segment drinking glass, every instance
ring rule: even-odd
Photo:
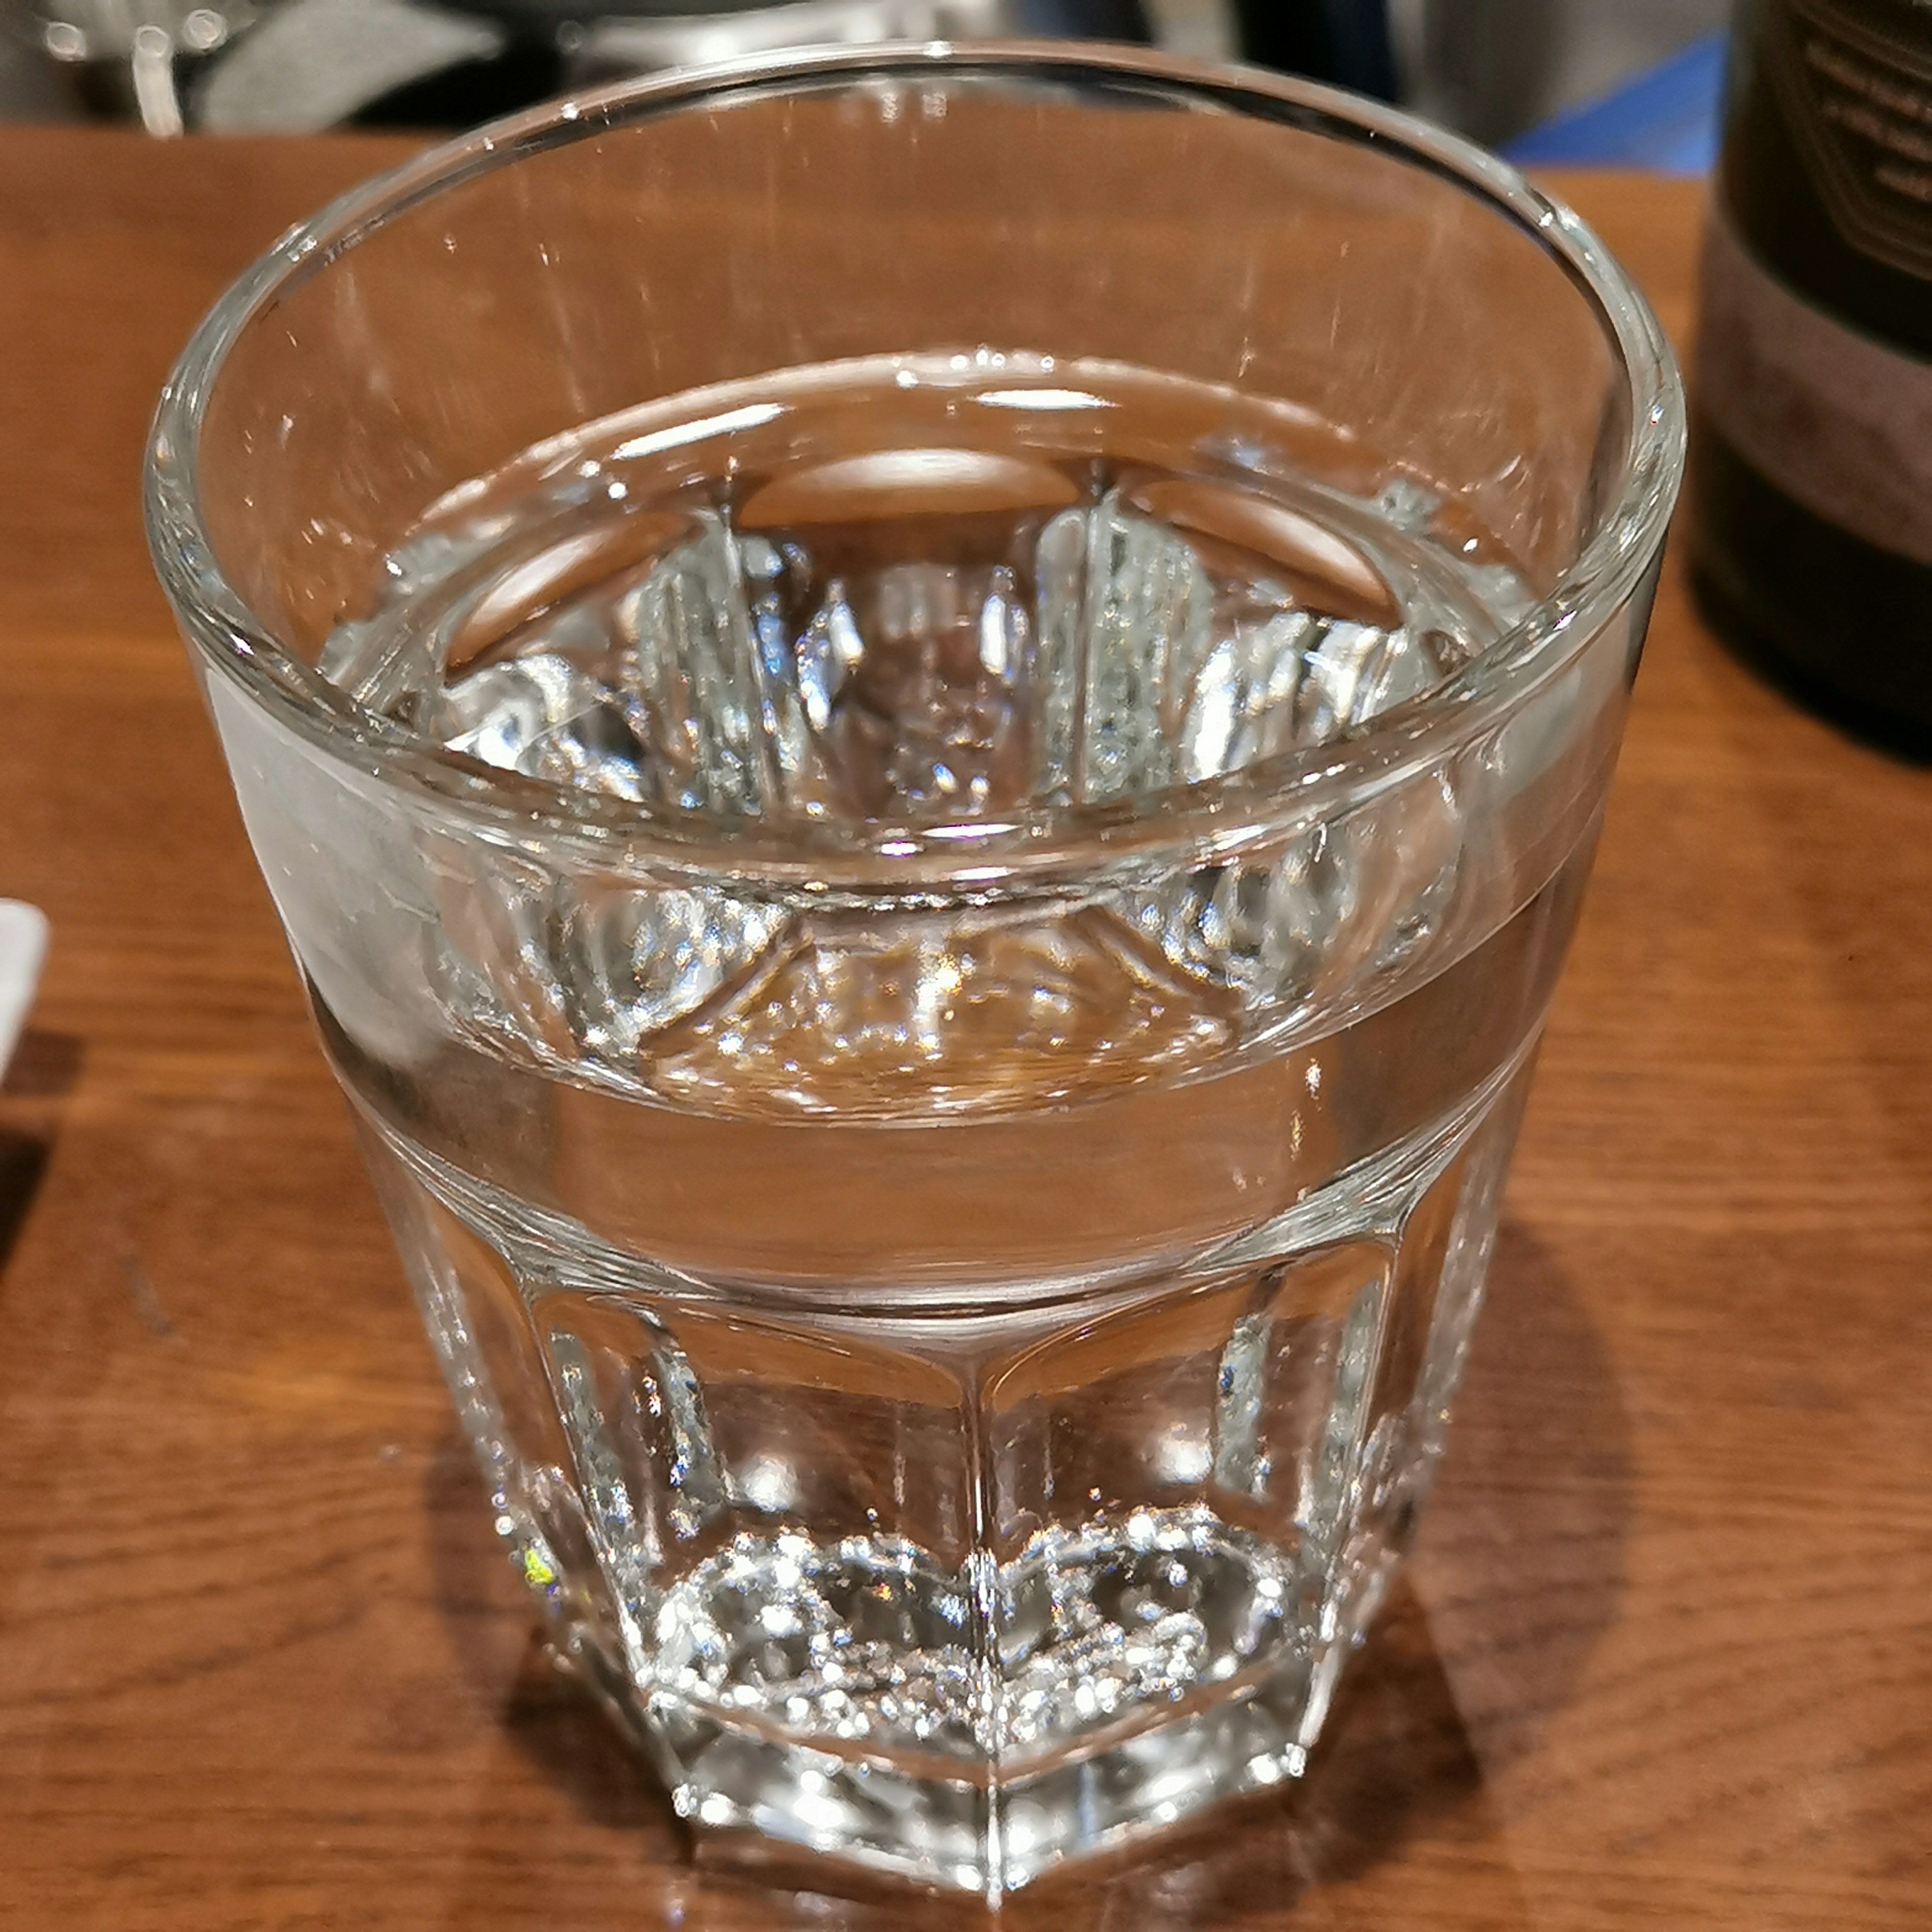
[[[686,1818],[995,1897],[1054,1865],[1304,1772],[1342,1669],[1414,1532],[1469,1340],[1532,1059],[1588,869],[1682,460],[1678,384],[1651,314],[1588,230],[1496,160],[1390,110],[1299,82],[1075,46],[840,50],[626,86],[503,122],[411,162],[289,234],[212,312],[164,392],[147,472],[149,529],[263,870],[505,1540],[563,1660],[632,1734]]]

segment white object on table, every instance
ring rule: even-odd
[[[0,1076],[4,1074],[32,1000],[46,948],[48,926],[45,915],[34,907],[21,902],[0,900]]]

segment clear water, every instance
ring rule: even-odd
[[[640,880],[520,843],[418,829],[419,888],[369,910],[434,1022],[311,970],[326,1042],[358,1106],[435,1340],[520,1562],[576,1660],[633,1725],[687,1814],[994,1894],[1052,1864],[1302,1768],[1340,1660],[1409,1532],[1473,1315],[1528,1058],[1573,915],[1590,826],[1557,823],[1539,864],[1476,865],[1471,826],[1551,768],[1544,732],[1237,861],[1111,877],[1076,902],[821,905],[729,879]],[[1300,746],[1335,742],[1429,695],[1498,637],[1526,597],[1505,559],[1413,478],[1349,495],[1296,466],[1297,419],[1166,378],[987,355],[800,372],[596,424],[448,496],[394,556],[376,607],[332,640],[324,670],[413,730],[487,764],[662,814],[922,825],[1076,800],[1142,799]]]
[[[556,440],[498,474],[450,493],[391,560],[388,594],[373,618],[338,631],[322,668],[337,682],[434,740],[495,766],[666,811],[910,822],[998,813],[1028,803],[1140,796],[1346,734],[1429,691],[1482,650],[1528,602],[1505,557],[1426,486],[1399,476],[1366,501],[1313,483],[1286,453],[1306,426],[1282,408],[1146,371],[980,353],[828,366],[662,403]]]

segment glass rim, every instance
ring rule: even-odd
[[[1683,472],[1685,408],[1675,358],[1649,304],[1594,232],[1568,208],[1477,144],[1396,108],[1325,85],[1266,71],[1094,43],[994,41],[902,43],[791,50],[622,81],[489,122],[353,188],[287,232],[226,289],[195,329],[161,390],[144,461],[144,509],[151,558],[192,648],[209,670],[318,750],[518,842],[537,838],[608,864],[688,878],[730,878],[813,890],[984,890],[1182,850],[1204,861],[1251,849],[1372,796],[1440,764],[1528,700],[1633,598],[1660,550]],[[201,514],[196,483],[201,423],[230,349],[263,310],[386,224],[436,194],[526,156],[710,102],[823,89],[838,82],[958,75],[1091,82],[1240,113],[1374,148],[1460,186],[1526,233],[1594,305],[1627,386],[1631,413],[1619,484],[1586,543],[1550,592],[1443,684],[1341,740],[1285,752],[1194,782],[1111,801],[1035,803],[990,816],[900,822],[665,813],[498,769],[436,746],[352,699],[304,664],[222,575]]]

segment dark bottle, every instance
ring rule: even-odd
[[[1691,490],[1693,573],[1706,608],[1724,634],[1798,694],[1858,730],[1917,752],[1932,751],[1932,0],[1741,0],[1732,44],[1725,131],[1705,258]]]
[[[1234,0],[1234,9],[1243,58],[1255,63],[1340,84],[1389,100],[1396,98],[1396,77],[1387,0]]]

